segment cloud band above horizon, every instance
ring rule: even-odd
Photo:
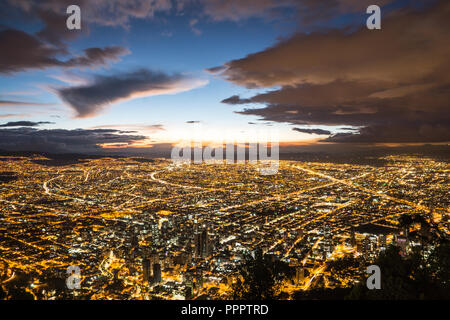
[[[99,114],[110,104],[141,97],[147,97],[165,94],[173,94],[193,89],[207,84],[207,80],[196,79],[180,74],[169,75],[162,72],[156,72],[145,69],[141,69],[133,72],[118,74],[110,76],[96,76],[92,82],[86,85],[56,89],[57,94],[65,102],[76,112],[76,117],[81,118],[93,117]]]

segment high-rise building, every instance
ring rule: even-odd
[[[194,237],[195,249],[195,256],[198,258],[202,258],[207,257],[210,253],[210,244],[207,227],[201,232],[199,232],[195,233]]]
[[[194,252],[194,256],[196,257],[200,257],[201,255],[201,234],[197,232],[197,233],[194,234],[194,245],[195,247]]]
[[[186,289],[185,294],[185,299],[190,299],[192,296],[194,288],[193,281],[193,275],[191,271],[187,271],[184,275],[183,277],[183,281]]]
[[[202,256],[205,257],[209,255],[209,249],[210,245],[209,240],[208,229],[204,229],[202,233]]]
[[[331,229],[329,225],[325,225],[322,229],[322,233],[324,238],[322,242],[323,256],[324,259],[326,259],[328,255],[332,253],[333,249],[333,241],[331,231]]]
[[[153,271],[152,284],[156,284],[161,282],[161,265],[159,263],[155,263],[154,265],[153,263]]]
[[[151,264],[149,259],[145,258],[144,258],[142,262],[143,274],[143,278],[144,282],[149,282],[149,281],[151,278]]]
[[[159,257],[158,253],[154,252],[150,254],[149,259],[152,266],[157,263],[159,263]]]
[[[366,258],[366,261],[369,257],[370,249],[370,240],[368,236],[367,236],[363,239],[362,244],[362,253],[365,260]]]

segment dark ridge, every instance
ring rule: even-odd
[[[391,228],[383,226],[371,224],[369,223],[370,224],[361,225],[357,227],[355,227],[355,231],[359,233],[381,234],[389,234],[393,232],[393,230],[396,230],[396,228]]]
[[[325,151],[295,152],[287,152],[283,153],[280,149],[280,160],[290,160],[308,162],[331,163],[342,164],[367,165],[377,167],[381,167],[386,165],[389,161],[379,158],[391,155],[402,155],[424,157],[428,157],[437,161],[449,163],[450,159],[450,147],[447,145],[431,145],[411,146],[391,147],[369,146],[349,148],[347,145],[342,145],[342,151],[336,150],[329,152]]]
[[[44,160],[40,159],[31,159],[30,161],[37,164],[48,166],[62,166],[69,165],[86,162],[87,160],[107,158],[127,158],[126,156],[120,155],[106,155],[84,154],[68,153],[56,154],[43,152],[25,151],[8,151],[0,150],[0,156],[11,156],[17,158],[2,159],[2,161],[13,160],[24,160],[17,157],[23,157],[42,156],[48,158]]]

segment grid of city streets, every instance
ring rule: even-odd
[[[0,157],[1,180],[0,189],[0,283],[4,286],[18,277],[24,278],[26,291],[40,299],[59,299],[57,288],[48,285],[49,281],[66,283],[68,266],[78,266],[80,277],[79,290],[71,290],[71,298],[86,296],[92,299],[194,299],[204,296],[214,299],[230,299],[232,285],[246,254],[256,249],[287,263],[298,270],[293,277],[285,280],[279,289],[288,300],[296,290],[309,290],[321,282],[332,289],[358,280],[361,270],[349,270],[345,278],[338,278],[327,269],[328,262],[343,256],[370,258],[376,256],[390,244],[398,240],[399,217],[405,214],[422,216],[443,234],[449,234],[448,204],[449,164],[428,158],[416,156],[389,156],[384,158],[385,165],[379,166],[291,161],[280,161],[278,173],[274,175],[261,175],[257,167],[251,164],[177,164],[165,159],[121,158],[94,158],[63,165],[47,165],[45,155],[32,155],[16,157]]]

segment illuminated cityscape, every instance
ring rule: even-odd
[[[145,316],[161,315],[168,319],[231,317],[277,319],[290,310],[300,317],[306,304],[318,316],[342,310],[346,319],[354,308],[343,301],[450,300],[450,0],[0,0],[0,304],[38,315],[37,305],[74,304],[62,313],[42,312],[59,316],[78,311],[88,314],[80,305],[131,305],[126,312],[140,305]],[[404,311],[435,310],[435,306],[412,304],[395,308],[406,318]],[[363,318],[374,310],[388,312],[378,304],[354,315]],[[30,308],[16,306],[32,299]],[[329,308],[328,301],[338,301],[338,305]]]
[[[421,217],[439,234],[448,236],[450,229],[448,202],[449,164],[431,158],[415,156],[387,156],[383,167],[362,165],[293,161],[281,161],[278,175],[262,176],[252,164],[174,164],[170,160],[121,157],[99,157],[68,164],[46,165],[50,159],[40,155],[1,157],[2,184],[1,189],[0,265],[2,289],[8,294],[9,284],[24,276],[23,289],[37,299],[81,298],[102,299],[230,299],[233,284],[245,256],[259,249],[274,259],[287,263],[295,271],[291,277],[284,279],[279,289],[288,300],[295,291],[312,289],[321,283],[328,289],[353,285],[362,273],[358,268],[348,268],[343,276],[331,272],[329,267],[334,260],[349,257],[362,261],[371,261],[390,244],[398,245],[405,256],[415,247],[423,245],[417,236],[425,231],[418,222],[404,228],[400,222],[401,216]],[[79,290],[58,289],[57,282],[65,288],[67,276],[66,270],[69,265],[79,266],[81,279]]]

